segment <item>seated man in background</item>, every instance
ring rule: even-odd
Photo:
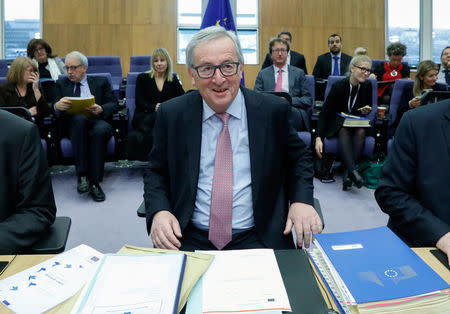
[[[298,245],[308,247],[313,233],[321,233],[322,221],[313,206],[313,174],[311,153],[288,122],[289,107],[287,102],[275,96],[254,92],[240,86],[244,60],[239,41],[234,33],[216,25],[201,30],[193,36],[186,49],[186,62],[193,84],[197,90],[164,102],[157,111],[153,147],[144,176],[144,196],[146,207],[147,229],[156,248],[191,250],[267,248],[281,249],[294,247],[291,229],[296,232]]]
[[[450,99],[418,108],[405,113],[397,129],[393,147],[389,153],[378,188],[375,193],[376,200],[383,211],[390,216],[388,226],[410,246],[423,246],[430,247],[435,246],[444,252],[450,259],[450,196],[449,189],[450,167]]]
[[[54,221],[56,213],[56,209],[50,176],[44,151],[42,147],[37,126],[26,120],[0,109],[0,123],[2,130],[0,134],[0,254],[18,254],[24,249],[33,245],[45,232]]]
[[[446,46],[443,50],[441,54],[441,64],[439,69],[437,82],[447,84],[447,86],[450,86],[450,46]]]
[[[349,65],[352,57],[342,52],[341,53],[342,45],[342,39],[340,35],[336,34],[331,34],[328,39],[328,45],[330,52],[320,55],[317,59],[313,72],[315,79],[328,79],[328,76],[332,75],[335,76],[344,76],[349,70]]]
[[[310,93],[308,87],[304,71],[293,66],[287,64],[287,57],[290,47],[288,42],[280,38],[272,38],[269,43],[269,51],[273,62],[273,66],[268,67],[260,71],[257,76],[254,88],[255,91],[264,91],[287,92],[292,98],[292,104],[291,121],[298,131],[309,130],[309,118],[307,111],[312,105],[312,98]]]
[[[291,50],[289,50],[287,54],[287,64],[294,66],[303,70],[306,76],[307,70],[306,63],[304,55],[295,51]],[[292,36],[290,32],[286,31],[281,31],[277,36],[277,38],[280,38],[286,40],[290,48],[292,45]],[[270,53],[267,53],[263,64],[261,70],[272,65],[273,61]]]
[[[57,81],[57,101],[55,105],[55,109],[66,133],[70,138],[74,153],[76,172],[78,177],[77,192],[82,193],[89,192],[95,201],[105,201],[105,195],[99,183],[103,180],[107,143],[113,133],[112,127],[108,122],[118,109],[118,102],[106,77],[94,76],[87,77],[86,73],[88,65],[87,57],[77,51],[73,51],[66,56],[65,61],[68,76]],[[86,109],[86,115],[72,115],[65,112],[72,106],[71,101],[65,97],[88,97],[92,95],[95,97],[95,104]]]

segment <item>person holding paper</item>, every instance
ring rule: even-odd
[[[438,72],[439,68],[437,64],[430,60],[424,60],[419,63],[416,74],[414,84],[412,88],[408,87],[403,92],[401,101],[398,109],[397,118],[395,125],[398,125],[404,113],[409,110],[418,107],[420,104],[421,96],[426,90],[441,91],[447,91],[447,87],[445,85],[437,84]]]
[[[50,176],[45,155],[36,125],[22,118],[0,109],[0,125],[2,129],[0,133],[0,254],[19,254],[26,248],[31,246],[40,239],[54,221],[56,213],[56,209]]]
[[[450,100],[445,100],[434,104],[417,108],[406,113],[398,126],[392,148],[388,155],[375,195],[377,201],[382,211],[389,215],[388,227],[398,235],[410,246],[423,246],[428,247],[435,246],[444,252],[450,259],[450,204],[449,182],[450,174]]]
[[[118,104],[107,78],[98,76],[86,77],[88,62],[86,56],[76,50],[66,55],[65,62],[68,76],[57,81],[57,97],[59,101],[55,103],[54,107],[65,133],[69,135],[74,152],[76,173],[78,177],[77,190],[79,194],[89,192],[94,201],[105,201],[105,195],[99,183],[102,181],[103,177],[107,143],[113,132],[112,126],[108,122],[118,109]],[[70,115],[66,112],[73,105],[67,97],[91,97],[92,94],[95,98],[95,104],[87,108],[85,114]]]
[[[343,190],[346,190],[352,186],[352,181],[360,189],[364,183],[361,176],[356,169],[355,165],[361,154],[364,146],[366,132],[365,128],[359,127],[343,127],[345,119],[337,114],[342,112],[358,116],[365,116],[371,112],[372,106],[372,85],[367,79],[370,73],[371,65],[371,59],[365,55],[358,55],[353,57],[350,63],[350,73],[348,77],[335,83],[332,87],[326,99],[319,117],[318,123],[317,136],[315,140],[315,150],[319,158],[322,158],[323,148],[323,138],[326,137],[338,136],[340,154],[346,169],[343,178]]]
[[[304,239],[307,248],[313,233],[321,233],[322,223],[313,206],[313,174],[311,153],[288,122],[289,104],[276,96],[257,93],[240,86],[243,68],[243,57],[240,45],[235,33],[218,26],[212,26],[201,30],[193,36],[186,49],[187,66],[193,84],[199,89],[163,103],[158,109],[154,131],[154,141],[147,168],[144,174],[144,197],[146,206],[147,228],[155,247],[161,248],[189,250],[202,249],[235,249],[268,247],[278,249],[295,247],[290,232],[293,226],[297,236],[297,243],[300,247]]]

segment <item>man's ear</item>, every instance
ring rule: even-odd
[[[188,73],[191,79],[191,82],[194,87],[196,87],[196,83],[194,77],[194,73],[193,75],[191,67],[188,67]]]

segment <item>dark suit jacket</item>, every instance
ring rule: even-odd
[[[103,108],[103,112],[96,118],[104,119],[106,120],[111,119],[112,115],[119,109],[117,100],[108,81],[105,77],[97,76],[88,76],[87,79],[89,87],[91,93],[95,98],[95,103],[99,105]],[[58,79],[56,83],[57,87],[56,89],[57,91],[56,99],[60,99],[63,97],[74,97],[74,83],[70,81],[67,77],[61,78],[63,79]]]
[[[253,211],[256,231],[265,245],[272,248],[293,248],[292,235],[283,236],[282,232],[285,226],[288,209],[288,201],[313,204],[313,175],[311,153],[288,122],[289,107],[286,101],[276,96],[261,94],[242,88],[247,111],[252,187]],[[154,145],[150,156],[149,165],[144,174],[144,194],[147,218],[147,230],[150,230],[153,216],[157,211],[168,210],[178,219],[182,232],[190,221],[194,208],[196,197],[199,172],[202,128],[202,98],[198,91],[193,91],[181,96],[170,100],[161,105],[158,111],[154,132]]]
[[[435,246],[437,241],[445,234],[450,232],[450,195],[449,191],[450,165],[450,99],[441,102],[417,108],[406,113],[397,129],[393,145],[383,169],[383,173],[375,194],[376,199],[382,210],[390,216],[388,226],[412,246]]]
[[[290,53],[290,65],[294,66],[303,70],[305,74],[308,74],[307,70],[306,63],[304,55],[295,51],[291,50]],[[261,70],[272,65],[273,65],[273,61],[269,53],[267,53],[261,69]]]
[[[18,254],[25,248],[34,244],[55,220],[56,209],[50,177],[44,152],[40,140],[36,125],[5,111],[0,110],[0,125],[4,131],[0,133],[0,254]]]
[[[315,79],[326,79],[332,74],[331,71],[332,68],[331,63],[333,60],[330,52],[318,56],[313,72]],[[348,72],[350,63],[352,57],[344,53],[341,53],[340,64],[340,75],[343,76]]]
[[[336,114],[343,112],[348,113],[348,101],[350,92],[349,81],[348,77],[337,82],[332,86],[323,106],[322,110],[319,116],[317,133],[321,138],[334,136],[342,126],[344,122],[344,119]],[[361,112],[356,109],[369,105],[372,107],[372,86],[368,79],[361,86],[357,96],[355,104],[350,114],[361,116]]]

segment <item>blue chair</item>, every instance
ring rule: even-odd
[[[130,56],[130,68],[129,72],[143,72],[147,71],[151,69],[151,62],[150,64],[151,55],[138,55],[134,56]],[[128,85],[128,80],[127,83]]]
[[[308,86],[309,91],[311,95],[312,100],[312,104],[309,109],[308,107],[307,114],[310,120],[311,119],[312,113],[313,108],[315,103],[315,83],[314,76],[312,75],[306,75],[306,79]]]
[[[88,56],[88,65],[87,72],[88,74],[97,73],[110,73],[112,81],[112,89],[117,93],[119,92],[123,77],[122,76],[122,69],[120,60],[120,56]]]
[[[395,123],[397,119],[397,113],[403,99],[403,94],[406,89],[412,88],[414,84],[414,80],[401,79],[397,79],[394,84],[392,93],[388,112],[389,116],[387,135],[388,138],[392,137],[395,132],[396,127]]]
[[[7,82],[7,81],[6,77],[0,77],[0,85],[6,84]]]
[[[8,66],[7,61],[3,59],[1,59],[0,62],[0,77],[5,77],[9,69]]]
[[[378,97],[377,92],[377,83],[375,79],[368,79],[372,85],[372,110],[367,116],[371,121],[372,128],[373,127],[377,112],[377,101]],[[324,138],[324,152],[328,153],[337,154],[339,151],[338,140],[336,136],[331,138]],[[363,151],[363,155],[368,156],[372,155],[374,151],[375,145],[375,138],[371,136],[366,136],[365,143]],[[338,81],[344,78],[343,76],[329,76],[325,94],[325,99],[327,97],[332,85]]]

